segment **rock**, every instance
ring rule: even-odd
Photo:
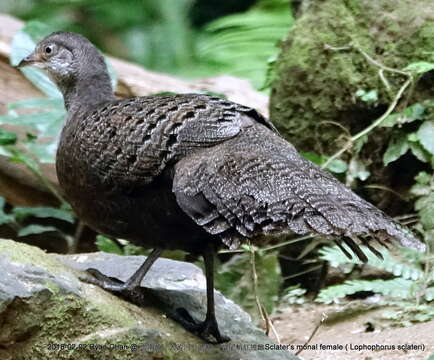
[[[346,1],[336,0],[312,1],[302,1],[301,13],[282,45],[280,54],[276,63],[276,70],[270,98],[270,118],[285,137],[291,141],[299,151],[312,152],[322,155],[329,156],[342,148],[348,138],[348,134],[354,135],[369,125],[384,113],[406,78],[386,71],[384,75],[388,80],[390,91],[386,88],[379,74],[380,68],[367,60],[357,48],[386,66],[401,69],[413,62],[426,61],[431,62],[430,54],[434,51],[434,4],[432,0],[409,1],[405,0],[388,1],[352,0]],[[404,157],[393,163],[385,169],[382,158],[392,134],[389,128],[377,128],[370,136],[360,155],[363,164],[368,164],[371,177],[364,183],[381,185],[403,194],[414,182],[414,176],[424,167],[413,157]],[[414,88],[404,95],[405,103],[409,105],[431,99],[434,75],[432,71],[423,76]],[[365,186],[362,191],[369,196],[369,200],[391,213],[406,206],[391,192],[368,190]],[[370,92],[372,97],[363,99],[359,91]]]
[[[78,277],[84,275],[80,270],[93,267],[107,275],[123,280],[127,279],[143,261],[144,257],[122,256],[100,253],[64,256],[48,254],[37,248],[7,240],[0,240],[0,270],[3,275],[0,279],[0,359],[129,359],[217,359],[298,359],[287,351],[254,350],[253,346],[265,346],[273,343],[263,332],[253,326],[248,315],[231,301],[216,292],[216,312],[222,332],[233,339],[230,343],[219,345],[206,344],[167,317],[172,307],[185,307],[193,317],[201,319],[205,313],[205,279],[200,269],[192,264],[159,258],[141,284],[147,287],[143,293],[148,305],[139,307],[115,296],[93,285],[81,282]],[[243,343],[251,347],[248,351],[241,349]],[[167,315],[160,309],[167,310]]]

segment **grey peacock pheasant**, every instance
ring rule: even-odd
[[[87,39],[75,33],[57,32],[45,38],[18,66],[33,65],[43,68],[62,91],[68,115],[61,134],[56,164],[60,185],[79,218],[100,233],[126,239],[154,250],[134,275],[124,285],[114,282],[93,271],[99,285],[114,292],[136,289],[149,268],[165,249],[180,249],[205,256],[208,306],[205,322],[195,323],[181,311],[179,319],[186,327],[208,341],[222,342],[230,339],[220,334],[214,312],[213,273],[213,253],[222,245],[234,248],[247,239],[259,240],[264,234],[290,232],[298,234],[316,233],[347,244],[356,255],[365,260],[365,255],[354,240],[358,239],[378,254],[370,244],[374,239],[383,245],[395,239],[400,245],[422,249],[423,245],[382,212],[356,195],[332,176],[300,156],[292,145],[279,136],[272,124],[253,109],[217,97],[195,94],[140,97],[122,100],[115,98],[103,56]]]

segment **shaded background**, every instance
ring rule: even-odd
[[[74,1],[56,0],[3,0],[0,4],[0,12],[9,13],[23,20],[38,20],[50,26],[55,30],[64,30],[78,32],[87,37],[103,51],[117,57],[138,63],[149,69],[187,77],[207,76],[225,73],[250,79],[257,88],[263,88],[265,84],[267,65],[277,54],[276,42],[286,35],[292,23],[292,12],[287,0],[134,0],[128,1],[106,0],[78,0]]]

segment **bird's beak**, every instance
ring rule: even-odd
[[[20,61],[18,65],[15,67],[20,68],[27,66],[31,66],[33,65],[38,67],[42,67],[43,65],[42,59],[34,52],[32,52],[32,53]]]

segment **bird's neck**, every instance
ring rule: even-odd
[[[83,74],[76,79],[73,83],[58,84],[63,94],[65,107],[68,112],[74,112],[80,109],[94,107],[101,103],[107,102],[115,99],[110,78],[107,72],[100,72],[102,73],[88,74]]]

